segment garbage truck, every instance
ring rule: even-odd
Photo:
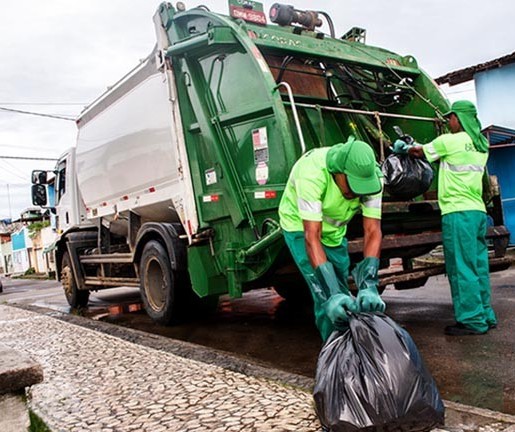
[[[161,3],[155,15],[156,44],[150,55],[90,105],[77,117],[77,144],[60,158],[53,172],[37,170],[32,173],[33,203],[54,208],[59,236],[54,249],[58,272],[67,300],[73,308],[87,305],[90,292],[118,286],[139,287],[147,314],[158,323],[171,324],[186,311],[215,308],[220,294],[236,298],[257,287],[274,287],[282,297],[293,297],[306,289],[281,236],[277,210],[290,170],[299,157],[311,149],[345,142],[351,134],[374,147],[378,163],[383,162],[399,129],[425,144],[446,130],[443,114],[450,106],[431,78],[419,66],[415,58],[366,44],[366,30],[357,27],[337,36],[330,16],[322,11],[298,10],[293,6],[275,3],[266,16],[261,3],[245,0],[230,0],[230,16],[214,13],[204,6],[187,9],[183,3]],[[443,265],[413,266],[414,259],[434,249],[442,240],[435,181],[426,193],[408,201],[384,194],[381,287],[391,284],[400,289],[422,286],[429,276],[443,272]],[[508,265],[504,255],[509,235],[503,224],[498,191],[493,183],[484,183],[491,216],[489,238],[496,250],[491,263],[498,268]],[[363,241],[359,216],[348,225],[349,250],[353,263],[360,259]],[[55,203],[48,200],[48,187],[54,187]],[[387,268],[393,258],[403,265]]]

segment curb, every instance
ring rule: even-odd
[[[482,408],[465,405],[450,401],[444,401],[446,409],[446,422],[450,425],[458,424],[466,430],[474,430],[479,427],[491,425],[492,423],[499,424],[504,427],[501,430],[505,432],[515,432],[515,416]]]
[[[185,358],[213,365],[248,376],[270,380],[279,384],[295,388],[311,394],[314,386],[314,379],[270,367],[252,360],[244,359],[223,351],[205,347],[195,344],[148,333],[138,330],[119,326],[107,322],[97,321],[87,318],[37,306],[13,304],[9,304],[9,306],[52,317],[56,319],[116,337],[129,342],[166,352]],[[446,408],[446,427],[459,431],[467,430],[467,432],[483,430],[485,426],[490,430],[509,432],[515,432],[515,416],[507,414],[445,400],[444,404]]]

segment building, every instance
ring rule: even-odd
[[[483,63],[452,72],[436,79],[437,84],[448,84],[452,86],[473,80],[475,85],[478,111],[482,123],[485,127],[483,131],[489,140],[491,149],[488,164],[489,173],[497,176],[500,185],[505,219],[505,224],[511,233],[510,243],[515,245],[515,52],[508,55]]]
[[[52,247],[56,238],[56,232],[49,226],[44,226],[36,232],[31,232],[32,247],[29,251],[31,263],[36,273],[55,274],[56,269],[53,249]]]
[[[12,259],[12,249],[11,236],[13,229],[13,225],[9,222],[0,221],[0,275],[8,275],[12,273],[14,269]]]
[[[28,269],[32,267],[29,252],[29,248],[32,248],[32,241],[28,235],[28,231],[26,227],[22,226],[19,230],[11,234],[12,250],[13,273],[17,274],[21,274],[25,273]]]
[[[30,208],[22,212],[19,220],[12,224],[6,243],[9,242],[11,253],[10,261],[11,267],[8,273],[23,274],[30,269],[33,273],[48,274],[55,273],[55,262],[52,247],[57,236],[51,227],[48,215],[42,213],[40,209]]]

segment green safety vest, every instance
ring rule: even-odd
[[[487,212],[482,197],[482,181],[489,153],[481,153],[476,150],[470,137],[465,131],[458,133],[441,135],[430,143],[423,146],[423,150],[426,157],[430,162],[440,161],[438,183],[438,200],[442,215],[454,212],[475,210]]]
[[[279,206],[280,224],[283,230],[290,232],[303,231],[303,220],[322,222],[322,243],[327,246],[332,247],[340,246],[346,232],[348,223],[357,212],[361,211],[363,216],[376,219],[381,219],[381,212],[382,194],[360,197],[350,200],[344,198],[332,175],[327,169],[326,158],[329,147],[309,151],[298,160],[292,169]]]

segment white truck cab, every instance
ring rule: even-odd
[[[77,183],[77,177],[75,171],[75,156],[76,154],[75,147],[72,147],[61,156],[56,164],[55,173],[55,202],[53,205],[56,210],[56,230],[58,234],[62,234],[75,227],[86,225],[91,225],[86,218],[86,208],[82,199]]]

